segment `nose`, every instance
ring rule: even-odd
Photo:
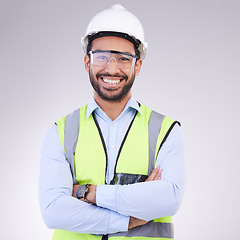
[[[105,68],[113,72],[119,71],[118,65],[117,64],[117,60],[113,57],[111,57],[108,62]]]

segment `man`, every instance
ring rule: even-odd
[[[175,214],[180,204],[183,195],[184,185],[184,141],[180,126],[177,122],[155,112],[135,101],[131,94],[131,89],[136,76],[140,73],[142,61],[146,55],[147,45],[144,41],[144,33],[140,22],[135,16],[118,4],[98,14],[90,22],[85,36],[82,41],[83,47],[86,54],[84,60],[86,70],[89,74],[90,81],[94,90],[94,95],[92,100],[89,104],[62,118],[47,133],[42,144],[39,188],[40,208],[47,227],[56,229],[52,238],[57,240],[68,239],[125,239],[130,236],[136,239],[173,239],[172,220],[171,216]]]

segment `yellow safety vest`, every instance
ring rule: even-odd
[[[101,184],[105,184],[105,179],[107,163],[107,154],[105,145],[100,129],[93,113],[87,119],[86,115],[87,105],[77,110],[71,114],[61,119],[57,122],[59,136],[63,145],[67,161],[69,162],[73,177],[74,183],[83,184],[91,183],[96,185]],[[140,179],[145,176],[144,180],[153,170],[157,155],[162,145],[165,141],[171,130],[177,122],[155,112],[144,106],[141,105],[142,115],[137,112],[127,132],[119,151],[116,163],[114,179],[111,182],[111,184],[125,184],[124,176],[134,176],[130,178],[136,182],[136,179]],[[142,226],[131,229],[126,232],[122,232],[100,236],[98,235],[76,233],[63,230],[55,230],[52,240],[98,240],[102,239],[117,240],[124,240],[131,237],[131,240],[141,240],[151,238],[158,240],[168,240],[173,239],[173,232],[172,217],[168,216],[153,220]]]

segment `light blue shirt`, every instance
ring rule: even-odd
[[[118,185],[98,185],[96,195],[97,206],[92,205],[72,197],[72,193],[73,183],[70,169],[65,157],[63,148],[59,138],[57,127],[56,125],[50,128],[46,134],[42,143],[41,154],[39,182],[39,196],[40,206],[43,218],[46,224],[49,228],[60,229],[81,233],[100,234],[105,234],[119,232],[128,230],[129,218],[131,216],[146,220],[150,220],[161,217],[174,215],[179,208],[185,187],[184,137],[181,129],[177,124],[173,128],[157,157],[156,166],[160,165],[163,171],[161,180],[152,181],[122,186]],[[94,111],[97,120],[102,132],[107,149],[108,163],[106,177],[107,184],[112,180],[118,151],[129,125],[137,111],[142,114],[141,110],[137,102],[131,97],[121,114],[113,121],[106,115],[93,99],[88,105],[87,110],[87,118]]]

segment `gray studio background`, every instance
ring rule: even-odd
[[[135,98],[144,104],[182,123],[187,145],[187,157],[188,185],[181,208],[174,218],[176,240],[231,239],[238,237],[240,233],[239,224],[239,179],[239,152],[240,140],[239,114],[240,32],[240,2],[236,0],[124,0],[94,0],[90,1],[72,0],[0,0],[0,91],[1,109],[0,139],[1,153],[0,187],[1,195],[0,201],[1,223],[0,239],[36,239],[34,240],[51,239],[53,231],[46,228],[40,214],[37,193],[39,158],[42,138],[49,127],[60,118],[88,102],[93,94],[83,63],[83,54],[80,43],[81,38],[91,17],[100,11],[118,2],[137,15],[145,29],[146,40],[149,44],[149,52],[143,64],[142,72],[136,80],[133,93]]]

